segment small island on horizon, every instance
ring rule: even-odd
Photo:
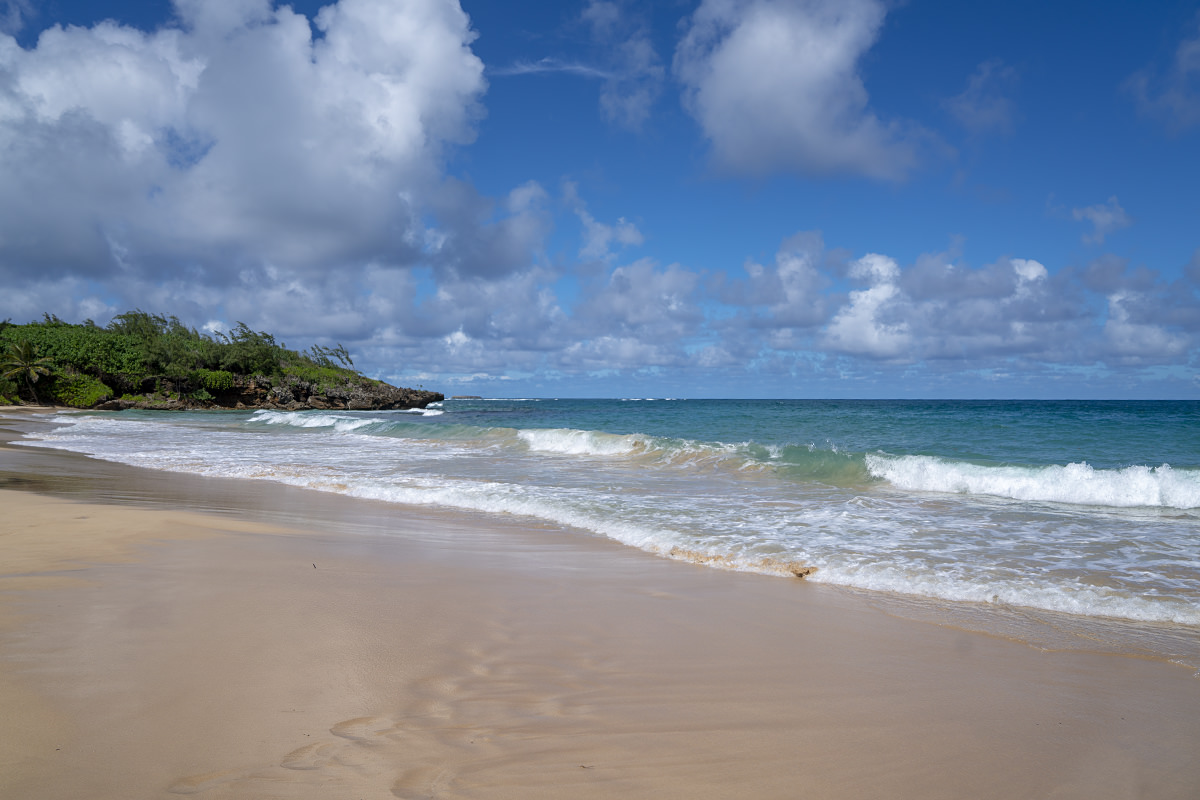
[[[395,386],[367,377],[354,368],[352,358],[343,346],[325,347],[316,344],[304,351],[290,350],[270,333],[253,331],[240,321],[231,331],[210,336],[182,324],[177,318],[135,310],[115,316],[105,328],[89,320],[73,325],[47,313],[42,320],[23,324],[0,321],[0,405],[30,404],[101,410],[147,409],[156,410],[247,409],[306,410],[385,410],[423,408],[445,398],[441,393]]]

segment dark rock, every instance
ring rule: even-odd
[[[135,403],[133,401],[122,399],[113,399],[104,402],[94,407],[99,410],[116,411],[125,410],[134,407]]]
[[[100,410],[122,410],[132,408],[154,410],[195,410],[217,408],[246,410],[253,409],[279,409],[293,411],[316,409],[323,410],[385,410],[422,408],[445,398],[441,393],[397,387],[363,378],[348,378],[342,385],[322,387],[294,376],[284,377],[278,385],[266,376],[234,375],[234,387],[202,402],[187,395],[194,387],[181,386],[172,390],[174,397],[151,393],[137,401],[122,399],[109,400],[96,406]]]

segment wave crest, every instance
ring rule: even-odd
[[[886,480],[896,487],[908,490],[993,496],[1019,500],[1121,508],[1148,507],[1187,509],[1200,508],[1200,471],[1172,469],[1167,463],[1159,467],[1133,466],[1120,469],[1096,469],[1085,462],[1040,467],[990,466],[950,461],[928,456],[891,456],[869,453],[866,457],[867,467],[872,476]]]
[[[570,429],[522,429],[517,432],[518,437],[533,451],[567,455],[585,455],[614,456],[627,455],[644,451],[647,447],[643,437],[625,434],[610,434],[601,432]]]

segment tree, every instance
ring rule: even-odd
[[[15,380],[24,380],[32,395],[35,403],[41,404],[34,386],[41,376],[49,376],[51,369],[51,359],[44,357],[38,357],[36,349],[28,341],[22,340],[11,345],[0,363],[0,377]]]

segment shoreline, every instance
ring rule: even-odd
[[[1014,640],[1039,649],[1105,653],[1164,660],[1200,672],[1200,627],[1169,621],[1081,614],[1000,600],[982,602],[859,587],[826,580],[820,572],[811,581],[859,598],[884,613]],[[266,480],[274,489],[260,496],[255,487],[262,481],[229,480],[187,472],[178,473],[126,466],[87,457],[93,471],[138,476],[135,484],[148,486],[135,498],[127,497],[130,483],[121,480],[119,488],[92,486],[89,497],[104,500],[136,501],[157,505],[161,494],[186,492],[190,499],[212,507],[206,496],[236,497],[238,501],[217,505],[219,512],[254,513],[262,520],[282,516],[305,523],[314,515],[325,519],[325,509],[335,503],[340,515],[327,520],[346,526],[366,508],[385,509],[384,516],[398,509],[408,518],[435,519],[464,514],[474,526],[490,527],[504,518],[544,530],[561,524],[543,519],[429,505],[408,506],[387,501],[370,501],[337,491],[319,492]],[[806,562],[769,559],[753,562],[694,552],[678,546],[663,550],[622,543],[661,557],[718,568],[782,577],[808,577],[814,570]],[[610,538],[593,530],[569,528],[569,536],[576,542]],[[281,497],[280,492],[291,492],[286,501],[275,502],[270,509],[260,508],[263,498]],[[30,489],[28,480],[9,474],[7,479]],[[71,451],[46,448],[42,453],[57,452],[66,457]],[[199,485],[214,487],[201,493],[189,488]],[[7,480],[0,472],[0,487]],[[362,529],[370,533],[371,524]]]
[[[55,797],[489,797],[865,797],[1192,797],[1200,781],[1200,693],[1189,669],[1144,658],[1081,652],[1045,652],[1012,640],[894,616],[853,595],[828,587],[672,562],[601,539],[513,519],[409,509],[279,486],[138,470],[63,452],[0,443],[0,561],[0,695],[21,713],[0,717],[0,795]],[[73,531],[99,550],[84,553],[66,534]]]

